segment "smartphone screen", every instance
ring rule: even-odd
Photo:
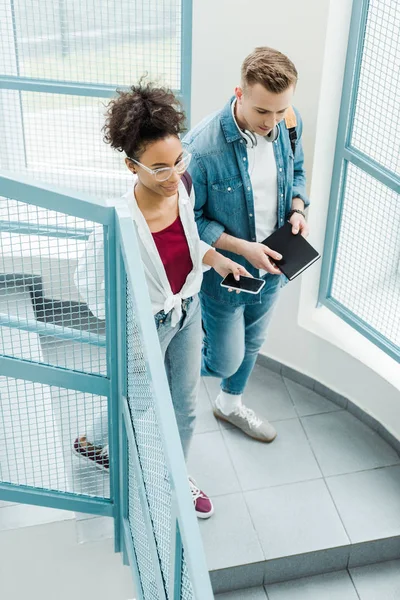
[[[258,293],[262,289],[265,284],[265,280],[256,278],[241,276],[239,281],[236,280],[231,272],[227,277],[225,277],[221,283],[221,286],[254,294]]]

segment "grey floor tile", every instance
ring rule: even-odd
[[[263,553],[242,493],[216,497],[214,501],[215,513],[209,520],[200,520],[199,525],[203,540],[209,570],[222,569],[238,565],[243,565],[264,560]]]
[[[318,481],[305,482],[245,493],[245,498],[256,530],[261,542],[266,560],[270,559],[315,551],[323,549],[349,545],[349,541],[324,481]]]
[[[99,518],[99,515],[87,513],[75,512],[75,517],[76,521],[82,521],[91,519],[95,519]]]
[[[278,433],[275,440],[269,444],[265,444],[252,439],[236,428],[232,430],[225,430],[223,434],[229,453],[243,490],[251,490],[313,479],[321,478],[322,475],[300,423],[298,419],[291,419],[273,423]]]
[[[78,543],[98,542],[99,540],[110,539],[114,537],[114,520],[109,517],[95,517],[97,518],[80,520],[76,522],[77,534],[77,539]]]
[[[286,378],[285,377],[284,381],[293,402],[298,415],[302,417],[312,415],[340,410],[340,407],[332,402],[323,397],[312,390]]]
[[[192,444],[190,450],[188,464],[188,472],[193,476],[200,487],[210,496],[223,495],[241,491],[240,485],[227,450],[220,430],[214,432],[198,434],[193,437]]]
[[[353,543],[400,535],[400,466],[396,466],[328,478],[326,482],[330,490],[335,503],[350,538]]]
[[[396,464],[400,462],[399,456],[379,435],[346,411],[338,411],[331,413],[305,417],[302,420],[322,471],[325,476],[331,476]]]
[[[39,506],[20,504],[7,505],[0,510],[0,531],[3,531],[31,526],[73,519],[75,515],[70,511],[61,510]]]
[[[267,600],[267,596],[265,591],[263,587],[256,587],[252,588],[244,589],[219,594],[215,596],[216,600]]]
[[[266,369],[256,364],[245,391],[243,399],[244,403],[255,411],[269,420],[279,420],[295,418],[297,415],[292,401],[281,376]]]
[[[358,600],[357,594],[347,571],[339,571],[339,572],[324,574],[272,585],[266,587],[269,600]]]
[[[355,568],[350,570],[355,586],[359,595],[360,600],[400,600],[400,560],[398,560]]]
[[[195,433],[203,433],[213,431],[219,431],[219,427],[218,422],[214,416],[212,411],[212,407],[204,381],[202,379],[200,386],[197,406],[196,415],[196,420]]]

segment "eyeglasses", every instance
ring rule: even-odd
[[[187,169],[190,163],[192,156],[193,155],[189,153],[185,153],[179,161],[174,167],[166,167],[160,168],[153,170],[134,159],[126,157],[131,161],[143,168],[146,171],[151,174],[155,177],[156,181],[161,182],[167,181],[171,176],[174,171],[180,175],[184,173]]]

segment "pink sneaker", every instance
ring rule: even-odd
[[[198,488],[196,483],[194,479],[189,476],[188,479],[194,505],[197,517],[202,519],[206,519],[212,516],[214,512],[214,508],[212,502],[205,493]]]

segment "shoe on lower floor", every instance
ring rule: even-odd
[[[73,450],[74,454],[85,460],[89,463],[104,471],[109,472],[109,462],[108,445],[103,447],[91,445],[85,436],[76,438],[73,445]]]
[[[277,433],[273,426],[267,420],[257,416],[255,412],[241,403],[232,413],[226,414],[218,407],[218,396],[213,407],[213,414],[219,419],[227,422],[239,428],[246,434],[256,440],[266,443],[272,442],[276,438]]]
[[[212,502],[208,497],[203,491],[199,489],[194,479],[189,476],[188,479],[194,505],[197,517],[202,519],[206,519],[212,516],[214,512],[214,508]]]

